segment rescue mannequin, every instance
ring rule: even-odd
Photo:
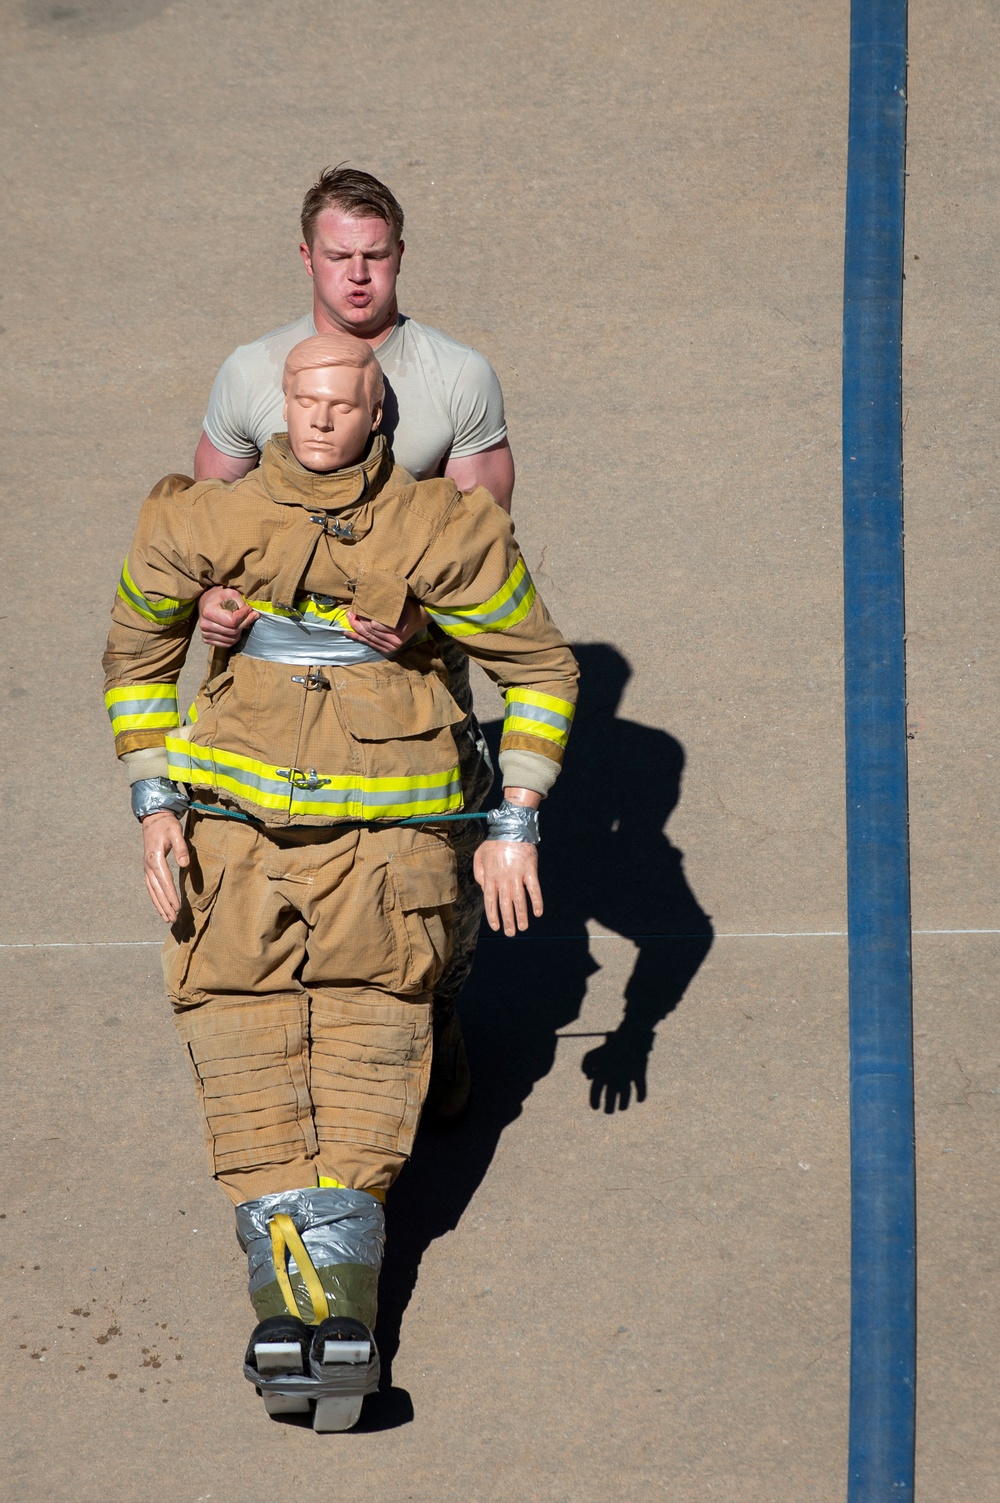
[[[243,1366],[272,1413],[315,1406],[316,1429],[348,1429],[379,1378],[373,1330],[384,1234],[382,1202],[411,1150],[431,1066],[431,992],[447,960],[456,860],[442,818],[462,812],[454,728],[461,722],[437,645],[426,632],[387,657],[348,631],[348,610],[393,627],[412,599],[500,685],[508,701],[500,757],[505,802],[490,814],[475,865],[490,926],[512,936],[543,909],[537,871],[538,807],[557,777],[576,702],[576,663],[537,596],[505,515],[485,490],[463,494],[447,478],[417,482],[393,464],[379,433],[383,378],[369,347],[349,334],[322,334],[299,343],[285,361],[287,431],[267,443],[260,468],[235,485],[167,476],[146,499],[122,573],[105,660],[106,701],[142,828],[146,889],[172,933],[163,950],[166,985],[194,1073],[212,1171],[234,1205],[258,1321]],[[182,728],[175,693],[202,590],[231,584],[257,615],[229,660],[216,661]],[[181,873],[179,894],[166,860],[172,854]]]

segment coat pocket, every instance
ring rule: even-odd
[[[336,682],[345,724],[354,740],[365,742],[395,741],[423,736],[456,726],[465,719],[462,711],[436,674],[401,674],[390,677],[368,678],[354,682]]]

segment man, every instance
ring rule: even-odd
[[[537,596],[506,517],[484,490],[464,494],[447,478],[416,482],[392,461],[381,433],[383,378],[369,345],[347,334],[313,336],[291,351],[284,365],[287,431],[266,443],[261,467],[234,487],[167,476],[146,501],[124,566],[105,660],[107,705],[142,827],[146,888],[172,932],[163,952],[166,984],[195,1076],[212,1172],[235,1206],[258,1320],[243,1367],[273,1413],[316,1406],[316,1429],[348,1429],[379,1378],[373,1328],[383,1241],[382,1201],[410,1152],[429,1078],[431,995],[448,955],[456,858],[439,822],[462,807],[454,728],[462,724],[435,639],[426,631],[389,656],[361,641],[347,626],[349,613],[392,625],[411,598],[506,691],[507,711],[500,753],[505,797],[474,860],[490,926],[512,936],[542,910],[536,855],[538,806],[558,776],[576,695],[576,664]],[[253,604],[255,622],[223,670],[206,680],[185,728],[178,725],[176,683],[190,643],[196,598],[209,586],[227,583]],[[179,900],[167,862],[171,853],[183,875]],[[190,810],[186,840],[177,816]]]
[[[194,463],[195,478],[241,479],[255,467],[270,435],[282,427],[281,369],[285,356],[297,342],[319,332],[346,332],[363,339],[377,354],[387,388],[382,423],[396,462],[418,479],[443,474],[465,490],[481,486],[509,513],[515,470],[505,425],[502,392],[495,374],[484,357],[440,332],[399,315],[395,288],[403,256],[403,211],[389,189],[370,174],[343,166],[325,171],[306,195],[302,208],[300,253],[313,285],[312,313],[235,351],[222,366],[213,387]],[[444,1125],[460,1116],[469,1095],[468,1066],[454,1003],[471,970],[481,914],[481,896],[471,870],[480,833],[473,822],[454,835],[459,863],[459,895],[452,959],[435,992],[435,1059],[425,1120]],[[466,807],[479,810],[492,787],[492,767],[473,713],[467,658],[445,638],[442,644],[453,694],[469,719],[459,740]],[[231,647],[255,617],[229,590],[208,592],[200,604],[203,635],[212,646]],[[423,624],[413,604],[391,628],[353,616],[351,626],[366,643],[385,652],[399,648]]]

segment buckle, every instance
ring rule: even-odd
[[[288,780],[293,787],[311,791],[315,791],[330,784],[332,779],[319,776],[315,768],[309,769],[307,774],[298,769],[293,768],[285,770],[276,769],[277,777]]]
[[[338,519],[325,515],[311,515],[309,520],[313,523],[322,527],[324,534],[333,536],[339,539],[353,539],[353,523],[341,523]]]

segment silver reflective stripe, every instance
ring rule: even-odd
[[[186,774],[203,773],[212,778],[212,787],[233,783],[248,791],[246,797],[253,802],[253,791],[278,797],[283,805],[293,799],[299,812],[308,813],[309,804],[364,804],[365,809],[404,804],[440,803],[463,791],[458,767],[436,775],[424,787],[403,776],[392,779],[373,779],[373,782],[395,783],[395,788],[372,788],[355,774],[320,776],[320,788],[304,787],[305,771],[289,768],[287,777],[269,777],[263,772],[240,766],[234,757],[222,751],[217,755],[212,747],[199,747],[186,740],[182,747],[172,740],[167,749],[167,762],[171,777],[180,783],[192,782]]]
[[[169,697],[121,699],[114,701],[109,708],[109,714],[113,720],[124,716],[154,714],[177,714],[177,696],[175,691]]]
[[[560,731],[569,731],[571,720],[564,714],[537,704],[524,702],[512,695],[508,703],[508,715],[514,718],[537,721],[550,725]]]
[[[237,1236],[248,1257],[249,1289],[251,1296],[275,1278],[269,1227],[271,1219],[279,1213],[291,1217],[316,1268],[339,1264],[358,1264],[377,1270],[381,1267],[385,1238],[384,1211],[381,1204],[366,1192],[334,1188],[312,1188],[276,1193],[236,1206]],[[289,1253],[289,1271],[294,1274],[299,1271]]]
[[[380,662],[385,660],[385,655],[336,626],[304,618],[294,619],[282,616],[261,614],[251,628],[239,650],[248,658],[296,665],[335,666]]]

